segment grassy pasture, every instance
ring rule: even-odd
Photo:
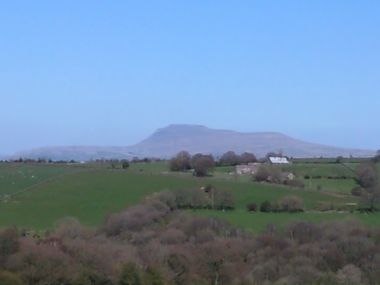
[[[351,195],[351,191],[356,185],[357,187],[357,182],[353,179],[328,179],[322,178],[324,179],[303,179],[303,181],[305,185],[308,189],[317,190],[325,192],[329,192],[333,193],[333,192]]]
[[[307,189],[294,189],[279,185],[264,184],[252,182],[250,178],[237,178],[228,174],[232,168],[216,168],[213,177],[203,178],[192,177],[190,173],[169,173],[167,164],[163,162],[158,163],[144,163],[132,164],[128,170],[116,169],[110,169],[110,165],[46,165],[0,164],[0,193],[15,193],[26,188],[31,189],[16,196],[6,202],[0,202],[0,227],[15,225],[22,227],[38,229],[44,229],[52,227],[56,221],[67,216],[72,216],[77,218],[86,225],[95,226],[100,224],[109,213],[115,212],[139,202],[146,196],[154,192],[183,188],[199,187],[212,184],[219,189],[229,190],[233,193],[236,203],[236,210],[229,212],[203,211],[196,211],[196,214],[220,217],[236,225],[256,231],[264,229],[268,223],[280,225],[293,220],[308,220],[316,222],[335,219],[358,218],[369,224],[379,224],[380,216],[372,215],[360,215],[329,213],[318,213],[310,212],[297,214],[259,213],[250,213],[246,211],[246,205],[251,202],[259,204],[265,200],[274,201],[286,195],[297,195],[303,199],[307,209],[311,210],[321,201],[343,204],[349,202],[355,202],[356,198],[349,195],[338,195],[335,190],[340,189],[344,194],[354,181],[346,180],[329,180],[325,183],[337,183],[334,187],[334,191],[329,192]],[[328,189],[329,184],[325,184],[321,190]],[[323,165],[319,171],[326,171]]]
[[[160,174],[168,172],[169,167],[169,163],[165,161],[161,161],[163,162],[145,163],[131,163],[129,168],[128,170],[136,172],[141,172],[155,174]]]
[[[2,163],[0,166],[0,195],[9,194],[14,194],[25,189],[34,185],[37,185],[61,176],[80,172],[85,170],[85,168],[78,165],[64,165],[24,164],[8,164]]]
[[[221,218],[239,227],[244,228],[253,232],[261,232],[265,230],[269,224],[274,225],[280,228],[294,221],[307,221],[317,223],[338,220],[355,220],[360,221],[367,225],[379,227],[380,225],[380,213],[372,214],[354,214],[331,212],[318,213],[316,212],[294,213],[260,213],[262,212],[250,213],[243,209],[238,209],[234,211],[218,212],[214,211],[204,210],[190,211],[195,214],[203,216],[211,216]]]
[[[344,176],[349,177],[353,177],[355,175],[351,169],[342,164],[329,164],[307,163],[296,163],[288,166],[284,166],[283,169],[287,171],[290,171],[294,173],[299,177],[303,177],[307,175],[312,176],[319,176],[326,177],[330,176],[335,177],[340,177]],[[352,167],[352,165],[349,166]]]
[[[31,190],[18,195],[7,202],[0,202],[0,226],[18,225],[24,227],[31,227],[41,229],[50,227],[58,220],[66,216],[72,216],[77,218],[85,224],[92,225],[97,225],[103,221],[105,216],[110,213],[121,210],[127,206],[135,204],[142,200],[145,196],[153,192],[161,191],[175,188],[194,187],[196,181],[193,180],[147,174],[138,174],[131,172],[119,170],[110,170],[104,169],[91,172],[84,172],[67,175],[58,178],[54,180],[36,187]]]

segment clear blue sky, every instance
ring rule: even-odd
[[[279,131],[308,141],[351,147],[380,148],[380,1],[306,1],[302,0],[276,1],[173,1],[15,1],[2,1],[0,9],[0,129],[1,133],[0,154],[33,147],[51,145],[128,145],[139,141],[159,127],[174,123],[202,124],[210,127],[249,131]]]

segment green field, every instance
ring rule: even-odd
[[[321,176],[325,177],[330,176],[334,176],[336,177],[341,176],[354,177],[355,174],[353,170],[357,167],[356,163],[345,164],[327,163],[329,164],[305,163],[295,163],[288,166],[283,167],[285,170],[293,172],[297,176],[302,177],[306,175],[313,176]]]
[[[135,204],[142,200],[145,196],[151,193],[175,188],[192,187],[196,184],[195,180],[184,179],[147,174],[142,174],[118,170],[109,170],[105,169],[88,172],[78,173],[62,176],[36,187],[29,191],[24,192],[7,201],[0,204],[0,226],[18,225],[24,227],[30,227],[42,229],[53,226],[54,222],[66,216],[72,216],[77,218],[85,224],[92,225],[97,225],[102,222],[107,214],[120,210],[129,205]]]
[[[219,212],[203,210],[201,211],[192,211],[196,214],[206,216],[212,216],[222,218],[237,226],[245,228],[254,232],[260,232],[265,230],[269,224],[274,225],[277,227],[281,227],[293,221],[306,221],[319,223],[320,222],[339,220],[359,220],[369,225],[380,226],[380,214],[361,214],[333,213],[329,212],[317,213],[312,212],[308,213],[263,213],[259,212],[253,213],[248,212],[244,209],[239,209],[229,212]]]
[[[76,165],[55,165],[21,164],[8,164],[2,163],[0,166],[0,195],[5,194],[14,194],[27,188],[30,187],[45,183],[52,179],[62,176],[66,175],[81,172],[89,169],[82,166]]]
[[[305,186],[309,189],[326,192],[333,192],[345,194],[350,195],[352,189],[356,186],[357,186],[357,182],[353,179],[327,179],[324,178],[320,179],[303,179]]]
[[[234,195],[236,210],[228,212],[223,212],[199,210],[194,214],[221,217],[234,224],[255,231],[261,231],[269,224],[281,225],[294,220],[306,220],[318,222],[331,220],[356,218],[370,224],[378,225],[380,220],[378,215],[364,215],[334,212],[330,213],[317,213],[313,210],[319,202],[330,202],[340,206],[350,202],[357,202],[356,198],[350,195],[348,191],[355,185],[355,180],[312,179],[305,189],[275,185],[256,183],[249,177],[238,177],[229,174],[233,168],[224,167],[215,169],[213,177],[203,178],[195,178],[189,173],[170,173],[166,162],[158,163],[142,163],[132,164],[128,170],[116,169],[111,169],[110,165],[88,164],[84,165],[0,164],[0,194],[3,198],[0,202],[0,227],[15,225],[21,227],[36,229],[47,229],[53,227],[58,220],[68,216],[76,217],[84,224],[91,226],[98,226],[108,214],[118,211],[128,206],[138,203],[151,193],[167,190],[201,187],[212,183],[216,188],[230,191]],[[253,202],[259,204],[265,200],[274,201],[286,195],[296,195],[302,198],[306,207],[306,212],[297,214],[259,213],[250,213],[246,211],[246,204]],[[336,168],[336,164],[320,165],[314,165],[309,164],[304,169],[297,165],[292,165],[304,173],[344,173],[344,169]],[[322,190],[316,190],[317,182],[322,185]]]

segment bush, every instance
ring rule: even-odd
[[[211,172],[214,168],[215,164],[214,158],[210,155],[207,155],[198,154],[194,155],[191,161],[192,166],[194,169],[194,175],[198,177],[203,177],[208,175],[210,170]]]
[[[289,180],[285,180],[284,183],[286,185],[299,188],[304,188],[305,186],[305,185],[303,181],[298,179],[291,180],[287,179]]]
[[[287,196],[280,199],[279,204],[279,210],[284,212],[288,212],[292,213],[297,212],[302,212],[304,209],[303,203],[302,199],[296,196]]]
[[[214,190],[214,209],[221,210],[233,210],[235,206],[234,205],[234,201],[232,193],[229,191],[218,190]]]
[[[16,228],[10,228],[0,232],[0,267],[3,260],[4,260],[10,255],[16,252],[18,252],[17,251],[19,247],[18,232]]]
[[[255,181],[260,182],[282,183],[281,173],[281,169],[276,166],[268,165],[261,165],[258,170],[254,176]]]
[[[351,194],[354,196],[361,196],[363,193],[363,189],[360,187],[355,187],[351,190]]]
[[[141,274],[139,268],[133,263],[128,263],[123,266],[120,278],[119,284],[122,285],[142,285],[143,283],[141,279]]]
[[[206,209],[226,210],[230,210],[234,209],[234,201],[232,193],[229,191],[220,190],[213,188],[209,188],[207,191],[196,188],[197,189],[193,189],[180,189],[173,191],[174,197],[174,208],[183,209]]]
[[[339,156],[337,157],[335,162],[338,164],[339,164],[343,163],[344,159],[342,156]]]
[[[126,160],[125,159],[122,163],[122,168],[124,169],[128,169],[130,165],[128,161]]]
[[[175,204],[177,208],[182,209],[203,209],[209,207],[211,203],[207,193],[199,189],[193,189],[189,188],[191,189],[180,189],[176,190],[173,192],[175,197]]]
[[[244,164],[253,163],[253,162],[257,162],[257,158],[256,157],[253,153],[245,152],[242,154],[241,154],[240,158],[240,162]]]
[[[267,181],[270,174],[268,168],[264,166],[260,166],[255,175],[254,176],[255,181],[260,182],[265,182]]]
[[[170,160],[169,166],[171,171],[185,171],[190,169],[191,167],[191,157],[189,153],[185,151],[180,151],[175,157]]]
[[[267,201],[262,202],[260,206],[260,212],[270,212],[271,210],[271,204],[270,202],[266,200]]]
[[[161,276],[160,272],[153,268],[149,266],[146,271],[145,278],[145,284],[158,285],[163,285],[168,284],[163,280],[165,279]]]
[[[219,162],[221,166],[235,166],[239,164],[240,162],[240,158],[236,153],[232,151],[227,151],[229,152],[224,153],[220,159]]]
[[[358,184],[364,188],[370,188],[376,185],[378,181],[378,175],[376,170],[376,166],[372,163],[363,163],[358,167],[357,172],[357,180]]]
[[[271,202],[271,204],[270,208],[271,212],[281,212],[281,210],[280,206],[278,202]]]
[[[0,270],[0,284],[3,285],[22,285],[23,283],[20,277],[16,274],[6,271],[4,271]]]
[[[330,202],[321,201],[320,203],[319,201],[316,207],[316,210],[321,212],[334,210],[335,208],[334,204]]]
[[[247,206],[247,210],[250,212],[256,212],[257,210],[257,204],[255,203],[249,203]]]

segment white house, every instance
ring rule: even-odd
[[[287,157],[269,157],[269,162],[272,164],[288,164],[290,163]]]

